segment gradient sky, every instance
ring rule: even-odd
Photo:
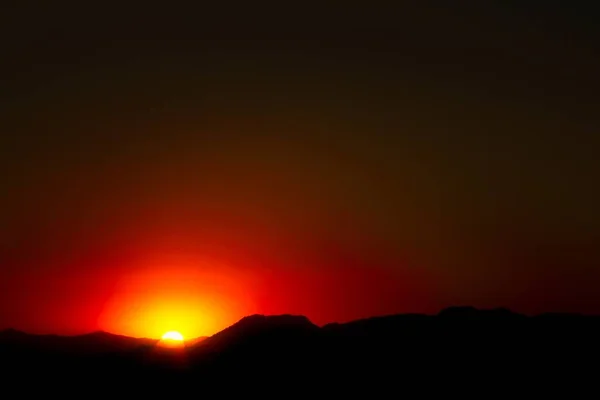
[[[39,332],[76,333],[100,329],[134,335],[154,335],[178,323],[188,335],[207,335],[250,313],[303,313],[318,324],[397,312],[435,312],[448,305],[505,306],[522,312],[565,311],[600,313],[600,183],[599,150],[600,37],[598,9],[563,1],[458,1],[434,6],[401,1],[394,8],[293,8],[286,4],[264,10],[239,6],[186,9],[168,5],[156,10],[143,3],[113,6],[110,2],[67,2],[62,5],[2,5],[0,80],[0,326]]]

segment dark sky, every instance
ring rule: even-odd
[[[448,305],[504,306],[525,312],[558,311],[600,312],[600,201],[599,132],[600,10],[584,2],[550,1],[509,1],[397,2],[397,6],[292,6],[284,2],[262,9],[255,5],[177,6],[169,2],[156,7],[142,2],[3,3],[0,10],[0,325],[40,331],[71,332],[103,328],[123,331],[117,322],[99,323],[113,297],[116,284],[159,260],[188,258],[187,269],[207,268],[228,282],[244,282],[243,289],[224,290],[214,298],[234,304],[204,330],[216,329],[249,312],[304,313],[318,323],[396,312],[434,312]],[[170,265],[171,270],[174,277],[184,268]]]

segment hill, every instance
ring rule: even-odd
[[[480,310],[468,307],[456,307],[443,310],[437,315],[408,314],[384,316],[318,327],[302,316],[283,315],[275,316],[254,315],[246,317],[215,335],[188,343],[186,348],[170,353],[157,351],[156,341],[131,338],[100,332],[75,337],[37,336],[15,331],[0,332],[0,353],[3,371],[26,371],[29,376],[46,377],[56,375],[82,376],[93,381],[101,378],[110,382],[123,382],[135,386],[151,381],[158,385],[176,381],[179,389],[191,384],[208,388],[226,381],[235,383],[222,389],[269,380],[284,385],[299,385],[298,390],[319,387],[350,388],[367,387],[388,388],[397,385],[416,387],[434,381],[438,385],[488,383],[500,380],[502,387],[512,387],[516,384],[571,381],[595,376],[593,366],[600,355],[600,317],[565,314],[521,315],[504,309]]]

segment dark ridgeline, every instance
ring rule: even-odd
[[[125,390],[150,394],[162,389],[201,396],[211,393],[271,394],[283,397],[301,392],[318,395],[319,391],[333,390],[332,394],[365,393],[376,396],[390,390],[389,395],[410,395],[409,390],[445,394],[456,391],[480,393],[483,397],[506,390],[520,390],[525,384],[539,395],[547,390],[557,394],[557,385],[572,391],[600,379],[598,364],[600,353],[600,317],[565,314],[547,314],[529,317],[503,309],[485,310],[463,307],[446,309],[434,316],[410,314],[379,317],[318,327],[302,316],[250,316],[211,337],[187,345],[185,349],[161,349],[155,340],[130,338],[101,332],[77,337],[37,336],[11,330],[0,333],[0,353],[4,382],[10,384],[24,379],[35,387],[37,382],[53,381],[52,387],[67,393],[78,383],[92,389],[81,389],[84,394],[104,390],[115,395]]]

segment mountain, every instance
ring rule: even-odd
[[[305,334],[315,333],[319,331],[319,327],[310,322],[305,316],[281,315],[275,316],[253,315],[245,317],[233,325],[199,343],[195,348],[203,352],[220,352],[243,347],[253,348],[257,346],[272,345],[275,341],[280,345],[292,344],[295,340],[302,339]]]
[[[203,336],[199,337],[190,339],[186,339],[185,343],[186,347],[192,347],[202,342],[208,338],[210,337],[208,336]]]
[[[74,336],[42,335],[37,335],[29,334],[12,329],[9,329],[4,331],[0,331],[0,348],[6,351],[8,349],[15,351],[20,349],[69,354],[85,355],[98,354],[102,354],[135,350],[142,347],[146,347],[155,345],[157,341],[152,339],[142,339],[113,334],[100,331],[82,335]]]
[[[83,376],[93,384],[100,379],[115,382],[150,393],[159,387],[172,388],[202,387],[227,391],[242,386],[244,390],[285,395],[269,385],[257,387],[257,382],[275,382],[282,387],[295,388],[293,392],[328,387],[338,391],[370,388],[372,397],[375,389],[417,388],[422,389],[448,385],[496,385],[489,387],[506,388],[521,384],[544,384],[548,382],[570,382],[594,377],[594,365],[600,354],[600,317],[566,314],[521,315],[505,309],[481,310],[469,307],[452,307],[433,315],[406,314],[382,316],[319,327],[303,316],[285,315],[270,316],[254,315],[246,317],[215,335],[187,343],[185,348],[171,351],[159,349],[155,340],[130,338],[101,332],[71,337],[32,335],[12,330],[0,332],[0,362],[5,371],[25,373],[30,377],[65,376]]]
[[[303,316],[285,315],[270,316],[258,315],[253,315],[244,318],[231,326],[190,348],[189,354],[192,361],[192,368],[198,369],[211,376],[222,373],[248,375],[248,372],[270,374],[273,369],[292,360],[301,363],[305,362],[307,356],[317,349],[315,341],[319,337],[321,329]]]

